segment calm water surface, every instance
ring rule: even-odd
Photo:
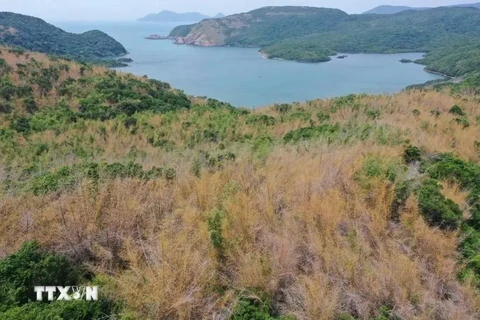
[[[412,64],[403,64],[398,61],[403,58],[415,60],[422,57],[422,53],[394,54],[390,55],[362,54],[349,55],[346,59],[334,59],[329,63],[307,64],[285,61],[268,60],[261,57],[255,49],[233,48],[210,48],[176,45],[167,40],[157,41],[143,39],[148,35],[153,34],[167,35],[176,24],[170,24],[141,22],[56,22],[55,24],[67,31],[76,33],[96,29],[104,31],[122,43],[131,54],[127,55],[135,61],[131,66],[120,70],[168,82],[177,88],[183,90],[188,94],[211,97],[240,106],[260,106],[283,102],[300,102],[317,98],[333,97],[353,93],[393,93],[401,90],[408,85],[421,83],[441,77],[423,71],[423,66]]]

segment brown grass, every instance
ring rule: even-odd
[[[43,244],[78,261],[88,260],[94,270],[112,277],[115,297],[122,300],[143,319],[224,319],[230,314],[239,294],[253,295],[263,291],[271,297],[275,311],[301,319],[334,319],[345,312],[363,319],[374,317],[382,306],[389,306],[401,319],[478,319],[480,315],[480,295],[471,285],[457,282],[458,235],[429,227],[419,215],[415,198],[410,198],[402,209],[399,223],[389,220],[395,186],[385,180],[377,180],[369,191],[361,187],[355,177],[367,156],[374,155],[386,159],[395,159],[401,155],[403,147],[381,146],[371,139],[346,145],[330,145],[313,142],[296,145],[277,144],[265,159],[258,159],[247,147],[235,144],[228,146],[240,156],[219,170],[203,170],[200,179],[191,174],[191,163],[198,150],[217,150],[215,145],[207,144],[185,151],[161,152],[150,145],[143,134],[133,135],[124,127],[116,128],[113,121],[103,123],[87,122],[86,129],[74,129],[58,134],[47,132],[32,134],[30,141],[63,144],[81,135],[94,137],[92,144],[101,147],[96,160],[119,161],[134,146],[145,153],[140,160],[145,168],[168,165],[177,169],[177,179],[172,182],[125,179],[101,183],[98,188],[84,181],[75,190],[36,197],[0,195],[0,254],[12,253],[26,240],[37,239]],[[428,152],[453,152],[473,161],[480,161],[480,156],[473,146],[480,136],[474,117],[479,115],[478,102],[474,97],[459,98],[436,92],[412,91],[390,96],[365,96],[360,102],[382,112],[376,122],[404,130],[410,142]],[[220,261],[210,239],[208,221],[215,209],[225,212],[222,229],[226,259]],[[156,128],[168,131],[168,138],[182,148],[190,131],[177,123],[170,126],[162,125],[163,115],[153,115],[147,121]],[[454,103],[460,103],[469,116],[472,126],[462,129],[447,112]],[[299,122],[284,122],[265,129],[273,138],[280,139],[290,131],[306,125]],[[372,121],[347,109],[333,114],[332,121]],[[312,102],[298,106],[311,112],[313,122],[317,112],[329,108],[332,100]],[[445,185],[444,194],[461,204],[465,202],[465,195],[457,186]],[[71,155],[61,155],[51,161],[58,167],[69,163]],[[79,76],[78,66],[71,63],[68,76]],[[256,130],[241,122],[237,130],[246,133]],[[189,111],[177,112],[182,121],[188,119]],[[261,109],[258,113],[278,115],[273,109]],[[105,126],[107,139],[99,134],[99,125]],[[31,54],[39,61],[50,63],[41,55]],[[442,114],[438,119],[429,113],[438,109]],[[3,52],[4,59],[18,61],[10,54]],[[418,117],[412,113],[416,108],[422,112]]]

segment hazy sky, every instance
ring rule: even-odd
[[[179,12],[196,11],[206,14],[213,15],[219,12],[230,14],[247,11],[265,6],[296,5],[337,8],[341,9],[349,13],[360,13],[381,4],[416,6],[437,6],[464,3],[474,3],[480,0],[367,0],[361,1],[355,0],[228,0],[0,0],[0,11],[11,11],[36,16],[51,21],[84,20],[134,20],[149,13],[165,10],[171,10]]]

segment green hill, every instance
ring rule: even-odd
[[[473,8],[441,8],[419,11],[407,11],[394,15],[349,15],[342,11],[334,9],[299,7],[268,7],[216,20],[208,20],[189,26],[181,26],[174,29],[170,35],[177,43],[205,46],[223,46],[260,47],[262,53],[269,57],[306,62],[319,62],[331,60],[329,56],[336,52],[355,53],[441,52],[446,48],[455,47],[462,52],[464,46],[476,43],[480,40],[480,10]],[[459,73],[452,73],[448,75],[457,76]],[[435,68],[427,65],[429,69],[435,70]],[[468,72],[475,71],[468,68]]]
[[[0,44],[5,45],[23,48],[29,50],[81,60],[87,60],[91,61],[106,58],[116,57],[127,53],[126,49],[117,41],[103,32],[96,30],[90,31],[80,34],[75,34],[66,32],[38,18],[24,15],[7,12],[0,12]]]
[[[362,14],[394,14],[405,11],[410,10],[423,10],[430,9],[432,8],[426,7],[417,7],[399,6],[385,5],[381,5],[365,12]],[[479,3],[467,4],[461,4],[449,6],[446,7],[469,7],[480,8],[480,1]]]

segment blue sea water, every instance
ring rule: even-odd
[[[441,78],[440,76],[424,72],[423,66],[414,64],[403,64],[398,61],[403,58],[415,60],[422,57],[422,53],[392,54],[388,55],[374,54],[351,54],[345,59],[333,59],[330,63],[308,64],[286,61],[268,60],[259,55],[257,49],[237,48],[200,47],[176,45],[168,40],[146,40],[145,37],[152,34],[167,35],[177,24],[141,22],[56,22],[54,24],[69,32],[78,33],[94,29],[98,29],[107,33],[122,43],[129,52],[128,56],[134,60],[130,67],[119,69],[141,76],[145,75],[149,77],[171,83],[176,88],[183,90],[188,94],[199,96],[206,96],[231,103],[237,106],[254,107],[286,102],[300,102],[317,98],[333,97],[354,93],[369,93],[374,94],[398,92],[408,85],[420,83]]]

